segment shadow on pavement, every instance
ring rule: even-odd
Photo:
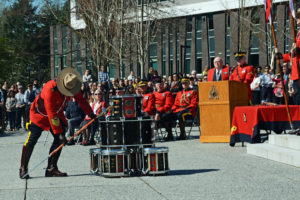
[[[88,173],[84,174],[75,174],[69,175],[66,177],[52,177],[38,176],[34,176],[32,177],[31,175],[29,180],[32,179],[47,178],[66,178],[70,177],[85,176],[92,176],[90,175],[94,176],[96,176],[91,174],[91,173]]]
[[[219,171],[219,169],[192,169],[188,170],[170,170],[168,174],[169,175],[173,176],[177,175],[175,176],[182,175],[189,175],[201,173],[205,173],[210,172]]]

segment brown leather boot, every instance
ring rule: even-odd
[[[45,176],[48,177],[64,177],[68,176],[67,173],[61,172],[58,170],[57,166],[55,167],[54,165],[52,168],[48,169],[46,169]]]
[[[19,171],[19,175],[21,179],[26,179],[30,178],[29,175],[26,175],[28,171],[28,165],[33,149],[32,147],[24,146],[23,145],[21,160],[21,165]]]
[[[182,122],[179,123],[180,130],[180,134],[179,139],[181,140],[185,140],[186,139],[186,135],[184,123]]]
[[[61,150],[59,151],[51,157],[49,159],[48,166],[45,172],[45,176],[48,177],[63,177],[68,176],[67,173],[61,172],[58,170],[57,163],[61,153]]]

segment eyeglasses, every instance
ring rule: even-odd
[[[100,93],[95,93],[95,95],[103,95]]]

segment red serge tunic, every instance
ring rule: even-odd
[[[173,102],[173,98],[172,93],[168,91],[163,91],[165,92],[155,92],[153,93],[155,97],[155,107],[157,111],[161,113],[165,113],[171,110],[171,109]]]
[[[297,57],[294,57],[293,60],[292,65],[291,76],[291,80],[296,80],[300,78],[299,75],[299,70],[297,64]],[[286,53],[288,54],[283,54],[283,62],[290,62],[291,58],[291,57],[290,53]],[[300,32],[298,32],[296,43],[297,43],[297,47],[299,47],[300,49]],[[300,59],[299,57],[298,62],[300,65]]]
[[[229,80],[229,67],[227,66],[223,66],[222,69],[222,78],[223,82],[225,80]],[[217,68],[212,68],[214,69],[210,69],[208,73],[208,81],[214,81],[213,78],[214,80],[215,69]]]
[[[189,89],[190,90],[181,91],[177,93],[174,105],[172,107],[173,112],[176,113],[186,109],[188,107],[194,118],[198,103],[198,96],[196,91]]]
[[[153,94],[149,93],[145,94],[143,94],[143,100],[142,104],[143,102],[142,108],[143,112],[148,114],[149,116],[153,116],[154,114],[154,108],[155,98]]]
[[[251,84],[254,78],[254,68],[253,66],[249,66],[245,64],[246,65],[240,66],[236,66],[236,67],[233,71],[230,77],[230,80],[238,81],[240,82],[247,83],[248,85],[248,99],[251,100],[252,100],[252,93],[250,88],[250,84]]]
[[[48,130],[52,129],[54,134],[59,134],[63,132],[61,121],[67,126],[67,121],[65,117],[63,112],[67,102],[71,99],[71,97],[67,97],[63,95],[58,91],[55,79],[51,81],[47,82],[43,88],[40,95],[38,95],[32,104],[30,110],[30,120],[35,124],[44,130],[48,131]],[[92,110],[87,101],[83,97],[81,92],[79,91],[74,97],[84,112],[88,115],[92,114]]]

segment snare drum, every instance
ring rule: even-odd
[[[108,150],[102,150],[101,153],[101,159],[98,161],[100,162],[99,166],[101,166],[101,170],[100,171],[101,175],[109,177],[116,177],[125,176],[126,174],[125,161],[126,163],[125,157],[126,159],[126,152],[125,150],[117,149],[112,149]]]
[[[117,117],[132,118],[140,117],[143,115],[142,110],[142,95],[133,94],[131,95],[124,95],[120,96],[118,95],[112,96],[110,97],[110,101],[109,103],[112,108],[111,116],[113,117]]]
[[[166,147],[157,147],[155,148],[145,148],[144,151],[144,167],[147,168],[143,170],[145,171],[143,172],[155,175],[156,174],[165,174],[169,171],[168,156],[168,148]]]
[[[127,161],[128,171],[129,175],[139,175],[141,171],[142,167],[142,152],[140,148],[138,147],[129,147],[128,150]]]
[[[101,149],[97,148],[93,148],[89,150],[90,158],[90,172],[93,174],[97,174],[99,171],[99,160],[101,152]]]

